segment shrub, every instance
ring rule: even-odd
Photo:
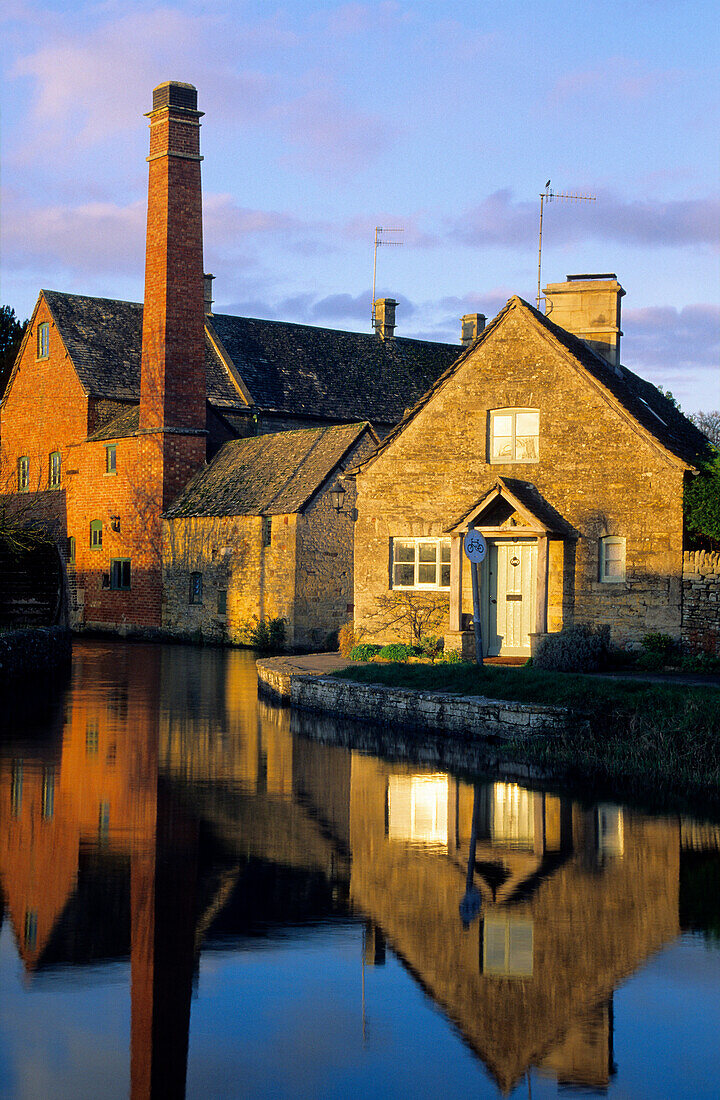
[[[604,662],[608,653],[609,639],[609,628],[605,626],[598,628],[580,625],[564,628],[561,632],[548,635],[541,640],[533,660],[533,667],[547,671],[584,672],[597,670]]]
[[[462,663],[462,659],[460,653],[456,651],[450,651],[442,654],[441,663],[450,664],[457,664]]]
[[[649,653],[656,653],[666,658],[670,655],[675,646],[675,641],[670,635],[663,633],[647,633],[641,640],[643,648]]]
[[[353,622],[348,622],[342,626],[338,632],[338,648],[341,655],[345,658],[349,658],[352,650],[356,645],[360,644],[361,639],[360,635],[356,634]]]
[[[281,650],[284,646],[286,638],[286,622],[285,618],[261,619],[254,618],[243,624],[239,630],[238,637],[241,642],[263,652],[267,652]]]
[[[415,651],[418,655],[434,661],[442,654],[444,647],[444,638],[432,635],[428,635],[423,637],[419,643],[415,647]]]
[[[364,662],[369,662],[379,653],[381,648],[378,644],[362,643],[352,647],[348,655],[349,659],[353,661]]]
[[[690,479],[686,486],[684,497],[684,510],[687,529],[690,535],[699,541],[708,540],[712,546],[720,545],[720,453],[716,453],[712,460],[705,463],[699,475]]]
[[[406,662],[413,653],[413,647],[409,645],[401,643],[392,643],[382,647],[378,653],[378,657],[384,660],[398,662]]]

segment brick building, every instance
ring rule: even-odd
[[[193,476],[230,440],[281,431],[371,422],[380,435],[386,434],[456,357],[458,346],[395,337],[394,301],[378,302],[376,333],[366,335],[212,313],[212,276],[203,276],[202,208],[197,93],[193,86],[169,81],[155,88],[151,113],[145,295],[144,305],[42,290],[0,408],[2,491],[13,493],[13,504],[24,516],[42,519],[54,531],[66,565],[69,620],[75,629],[99,628],[122,631],[176,629],[183,617],[175,610],[164,624],[162,589],[163,516]],[[329,586],[342,593],[329,618],[347,618],[349,598],[342,577],[352,573],[352,560],[339,560]]]
[[[445,633],[446,647],[474,654],[470,570],[462,551],[463,534],[473,526],[486,536],[488,550],[480,577],[484,650],[489,655],[528,656],[533,637],[573,623],[608,624],[614,644],[634,643],[653,630],[681,637],[683,546],[683,485],[708,453],[708,440],[654,387],[620,364],[620,300],[624,292],[614,276],[575,276],[546,288],[548,316],[515,296],[356,472],[358,520],[355,535],[355,623],[379,640],[408,639],[408,607],[426,604],[435,633]]]

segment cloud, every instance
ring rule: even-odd
[[[659,367],[664,370],[683,371],[700,368],[716,368],[720,358],[720,307],[707,304],[696,304],[679,309],[672,307],[653,307],[624,311],[622,316],[623,338],[623,359],[645,368]]]
[[[559,78],[555,83],[550,93],[555,102],[562,102],[570,98],[595,97],[601,92],[604,102],[609,96],[628,100],[639,101],[677,84],[685,76],[680,69],[650,69],[642,61],[615,55],[594,68],[571,72]]]
[[[717,246],[720,227],[720,200],[712,198],[663,202],[624,200],[608,192],[599,192],[595,203],[550,201],[546,206],[547,227],[552,226],[553,245],[567,244],[589,239],[614,240],[624,245],[640,245],[654,247],[697,245]],[[511,190],[502,189],[489,196],[482,203],[445,222],[448,237],[470,247],[485,246],[509,247],[526,246],[537,239],[539,207],[537,202],[516,201]]]

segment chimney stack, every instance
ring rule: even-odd
[[[461,344],[466,347],[471,345],[484,329],[486,322],[486,316],[479,313],[472,313],[463,316],[461,319]]]
[[[396,300],[388,298],[375,299],[374,306],[374,325],[376,334],[384,340],[392,339],[394,337],[395,323],[395,311],[398,304]]]
[[[546,314],[556,324],[584,340],[616,370],[620,365],[621,311],[621,300],[625,292],[614,273],[568,275],[564,283],[549,284],[543,291],[546,297]]]
[[[213,287],[214,275],[210,274],[204,274],[204,310],[205,316],[212,316],[213,295]]]
[[[150,120],[149,179],[141,379],[140,430],[145,432],[170,431],[200,431],[205,429],[204,310],[202,211],[199,142],[201,112],[197,111],[197,91],[193,85],[167,81],[153,90],[153,109],[147,116]]]

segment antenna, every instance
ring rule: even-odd
[[[571,193],[556,193],[550,190],[550,179],[545,183],[545,190],[540,195],[539,243],[538,256],[538,277],[537,296],[536,303],[539,311],[541,296],[541,266],[542,244],[543,208],[545,202],[558,201],[568,201],[572,202],[591,201],[596,201],[596,196]]]
[[[371,313],[371,323],[373,331],[375,327],[375,299],[376,277],[377,253],[378,247],[382,245],[389,246],[402,246],[403,241],[389,240],[382,239],[382,234],[395,234],[404,232],[404,228],[375,226],[374,249],[373,274]]]

